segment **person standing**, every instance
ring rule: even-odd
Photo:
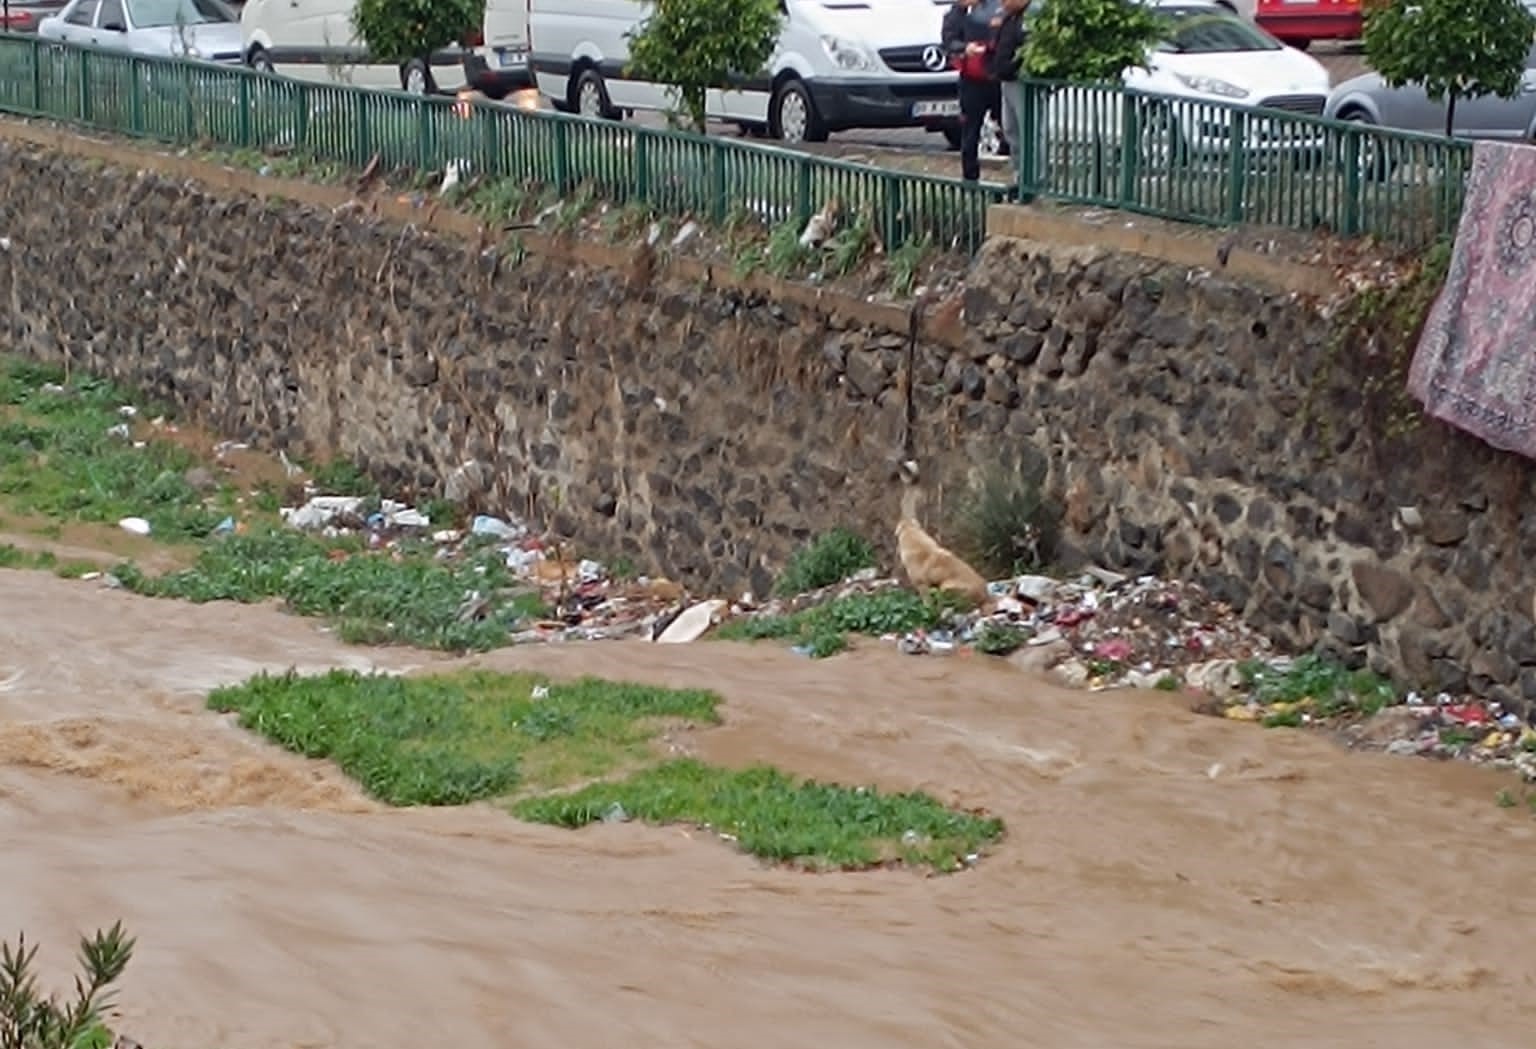
[[[1008,151],[1017,187],[1021,154],[1020,143],[1021,108],[1022,101],[1020,84],[1021,64],[1020,52],[1026,41],[1024,18],[1032,0],[1001,0],[1002,16],[996,33],[992,67],[992,73],[999,85],[1001,96],[1001,113],[1000,122],[1002,134],[1009,147]]]
[[[1004,16],[1000,0],[957,0],[944,17],[941,33],[942,44],[952,64],[958,71],[958,88],[961,113],[961,151],[962,179],[976,182],[980,176],[979,143],[983,123],[989,110],[997,104],[997,84],[992,68],[997,32]]]

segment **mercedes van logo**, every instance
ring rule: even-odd
[[[922,51],[922,63],[929,71],[939,71],[945,68],[946,62],[942,49],[935,45],[929,45]]]

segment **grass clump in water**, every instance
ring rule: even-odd
[[[394,552],[366,552],[360,540],[326,541],[282,529],[244,535],[231,535],[208,544],[191,567],[156,577],[146,575],[130,562],[113,570],[125,587],[141,594],[200,602],[227,600],[251,603],[278,597],[296,614],[327,618],[347,642],[372,644],[401,643],[452,651],[483,651],[506,644],[509,631],[520,621],[543,614],[539,596],[522,588],[500,558],[488,551],[456,562],[433,559],[429,545],[404,543]]]
[[[226,488],[206,496],[186,480],[186,472],[198,462],[190,451],[166,440],[149,439],[139,448],[123,432],[134,420],[119,413],[132,400],[109,381],[78,375],[66,380],[61,370],[9,357],[0,357],[0,501],[16,510],[66,521],[110,523],[132,515],[147,519],[157,537],[169,541],[206,536],[232,506],[232,493]]]
[[[832,655],[845,649],[848,634],[875,636],[935,628],[946,622],[960,606],[960,599],[941,592],[923,595],[907,590],[893,588],[835,599],[824,604],[786,615],[740,618],[723,624],[713,636],[721,640],[745,640],[786,639],[807,648],[812,656]]]
[[[868,540],[847,529],[837,528],[826,533],[794,554],[789,560],[775,587],[776,593],[785,598],[839,583],[863,569],[873,566],[876,562],[875,550]]]
[[[657,824],[690,824],[708,828],[735,841],[744,851],[767,860],[819,868],[856,869],[897,862],[949,871],[961,867],[986,844],[1000,838],[1004,827],[999,819],[951,810],[924,793],[885,794],[876,790],[800,781],[770,767],[726,770],[683,758],[643,770],[622,781],[595,783],[573,793],[526,799],[513,804],[512,811],[523,819],[574,828],[603,819],[618,806],[627,816]]]
[[[660,718],[717,723],[717,695],[700,690],[675,690],[589,679],[554,684],[532,675],[470,671],[420,678],[338,671],[320,675],[260,675],[244,683],[214,691],[207,701],[212,710],[237,713],[241,726],[306,757],[333,760],[374,798],[392,805],[454,805],[511,794],[517,788],[552,788],[608,774],[647,757]]]

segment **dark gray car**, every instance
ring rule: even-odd
[[[1333,88],[1325,105],[1324,116],[1406,130],[1444,134],[1447,103],[1430,101],[1421,85],[1393,88],[1386,85],[1377,73],[1368,73],[1342,82]],[[1520,91],[1512,98],[1485,96],[1458,99],[1455,108],[1453,133],[1462,137],[1536,141],[1536,45],[1527,55]]]

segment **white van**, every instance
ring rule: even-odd
[[[461,42],[401,65],[372,63],[351,22],[355,0],[247,0],[240,17],[243,58],[251,67],[311,81],[347,83],[362,87],[400,89],[419,94],[457,90],[467,84],[497,99],[528,82],[526,14],[523,0],[488,0],[481,29],[468,28]]]
[[[708,91],[706,107],[709,118],[735,122],[744,129],[792,142],[825,140],[830,132],[859,128],[923,127],[944,133],[957,145],[959,137],[957,81],[940,44],[942,19],[952,0],[779,0],[784,16],[779,40],[765,70],[730,91]],[[628,72],[628,37],[648,18],[649,6],[644,0],[529,0],[530,66],[539,90],[563,110],[617,119],[626,112],[668,109],[674,102],[668,86],[636,79]]]

